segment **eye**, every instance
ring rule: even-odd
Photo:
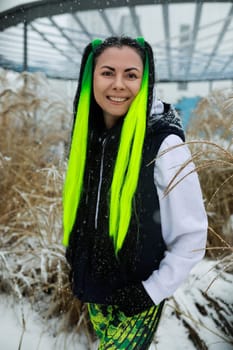
[[[103,76],[109,77],[113,75],[113,72],[109,70],[105,70],[107,71],[104,71],[100,74]]]
[[[134,80],[138,78],[138,77],[135,73],[131,72],[127,74],[127,78],[131,80]]]

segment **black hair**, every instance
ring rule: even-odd
[[[122,127],[119,145],[115,163],[112,181],[110,189],[109,216],[109,236],[113,239],[116,255],[121,248],[126,236],[132,213],[132,202],[137,186],[140,171],[140,167],[144,141],[147,128],[147,122],[152,100],[154,80],[154,65],[152,49],[149,44],[145,42],[143,38],[133,39],[126,37],[110,37],[103,42],[97,39],[87,46],[84,52],[81,66],[78,87],[74,103],[74,113],[77,114],[77,120],[74,119],[73,130],[68,167],[64,188],[63,202],[64,208],[63,222],[64,224],[64,244],[68,244],[70,233],[74,224],[83,189],[83,181],[85,172],[87,155],[89,147],[89,137],[94,128],[100,128],[101,122],[104,127],[103,113],[94,98],[93,89],[93,83],[94,61],[106,48],[128,46],[137,51],[142,58],[144,67],[140,89],[126,113]]]
[[[155,81],[155,71],[153,53],[151,46],[145,41],[143,46],[137,40],[127,36],[112,36],[107,38],[98,45],[94,49],[91,42],[86,47],[83,54],[81,63],[80,70],[78,85],[74,100],[74,112],[74,122],[76,115],[78,102],[80,94],[82,78],[85,65],[90,52],[93,52],[93,57],[94,61],[93,70],[94,72],[95,63],[97,59],[107,48],[116,47],[121,48],[119,47],[127,46],[134,49],[138,53],[142,60],[144,65],[145,63],[146,51],[148,55],[150,71],[149,78],[148,92],[147,115],[151,109],[153,94],[153,89]],[[90,129],[100,129],[104,128],[104,123],[102,115],[102,110],[95,100],[93,91],[92,89],[92,94],[90,108],[90,114],[89,119],[90,125]]]
[[[114,47],[120,48],[124,46],[128,46],[133,49],[138,53],[142,60],[143,64],[145,63],[145,51],[144,49],[136,40],[129,37],[123,36],[119,36],[121,37],[110,37],[104,40],[101,45],[97,46],[93,51],[94,55],[94,66],[97,59],[102,53],[105,49],[109,48]]]

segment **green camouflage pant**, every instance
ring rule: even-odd
[[[99,350],[121,350],[145,350],[149,348],[158,325],[164,303],[159,304],[161,305],[154,306],[143,312],[130,317],[128,317],[116,306],[92,304],[88,304],[88,308],[91,321],[98,338],[100,339]]]

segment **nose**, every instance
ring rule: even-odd
[[[113,82],[113,89],[117,90],[121,90],[125,89],[125,85],[124,80],[122,75],[118,74],[115,77],[114,81]]]

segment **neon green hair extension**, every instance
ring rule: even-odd
[[[110,207],[109,234],[113,239],[116,255],[121,248],[125,239],[130,221],[131,215],[132,200],[136,190],[140,169],[142,151],[146,127],[146,118],[148,89],[149,67],[148,58],[146,54],[146,59],[141,87],[138,94],[135,98],[125,118],[121,134],[121,139],[115,166],[111,188]],[[88,122],[92,83],[93,54],[90,52],[84,70],[77,111],[76,119],[74,127],[67,172],[63,192],[63,227],[64,231],[63,240],[63,244],[67,247],[69,240],[69,236],[74,224],[77,210],[81,197],[86,160],[88,129]],[[98,39],[92,42],[92,47],[95,48],[102,42]],[[144,46],[144,38],[138,38],[137,41]]]
[[[110,216],[109,227],[110,235],[113,239],[116,255],[122,247],[125,239],[131,218],[132,202],[137,186],[140,170],[141,159],[146,127],[146,120],[148,92],[149,67],[148,57],[146,53],[146,59],[141,87],[139,92],[132,103],[130,108],[125,118],[122,130],[119,148],[115,166],[111,188],[110,205]]]
[[[75,221],[75,217],[81,196],[86,159],[88,128],[88,122],[92,84],[93,53],[91,52],[89,55],[84,69],[80,94],[76,117],[72,138],[67,172],[63,192],[63,244],[67,247],[69,240],[69,236]]]

